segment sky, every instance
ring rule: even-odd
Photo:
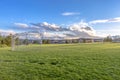
[[[108,35],[120,35],[120,0],[0,0],[0,31],[7,32],[20,32],[26,30],[26,28],[30,27],[32,29],[37,26],[35,25],[30,25],[33,24],[42,23],[42,24],[56,28],[58,26],[62,27],[63,28],[70,28],[72,31],[73,29],[73,25],[74,27],[75,25],[74,30],[80,29],[82,28],[77,28],[82,24],[83,24],[82,26],[86,25],[91,27],[95,33],[95,35],[105,36]]]

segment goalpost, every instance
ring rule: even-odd
[[[15,49],[15,37],[12,33],[11,38],[11,50],[14,51]]]
[[[37,33],[28,33],[26,32],[24,33],[11,34],[11,51],[13,51],[17,50],[22,47],[25,46],[29,47],[28,46],[28,44],[33,44],[36,39],[37,40],[40,42],[38,43],[42,45],[43,35],[44,34],[39,32]],[[36,37],[37,34],[37,39]],[[18,37],[18,41],[17,39]],[[35,40],[34,40],[34,39],[35,39]]]

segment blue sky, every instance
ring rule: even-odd
[[[15,23],[20,23],[25,25],[25,24],[29,25],[31,23],[38,23],[47,22],[52,24],[53,23],[61,26],[66,27],[69,25],[83,21],[91,26],[95,30],[97,35],[120,35],[120,0],[0,0],[0,30],[3,31],[7,30],[20,31],[16,29]]]

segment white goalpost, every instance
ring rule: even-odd
[[[11,50],[14,51],[15,49],[15,37],[12,33],[11,38]]]
[[[35,44],[33,43],[37,40],[40,42],[37,44],[41,44],[42,46],[43,37],[43,33],[37,32],[38,33],[30,32],[32,33],[26,32],[22,32],[24,33],[20,33],[12,34],[11,37],[11,51],[19,50],[21,47],[25,46],[29,47],[28,44]],[[18,37],[18,41],[17,39]]]

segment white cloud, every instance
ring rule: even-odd
[[[91,24],[103,23],[105,23],[109,21],[107,20],[95,20],[93,21],[88,22]]]
[[[47,31],[62,31],[67,29],[65,28],[63,28],[58,25],[54,24],[46,23],[48,22],[44,22],[42,23],[32,23],[33,26],[36,26]]]
[[[15,31],[11,30],[6,30],[0,29],[0,34],[4,35],[15,34]]]
[[[35,31],[33,30],[45,30],[43,31],[44,33],[43,34],[45,39],[47,37],[51,39],[52,38],[53,39],[54,38],[58,39],[65,38],[74,38],[78,37],[76,38],[82,37],[83,38],[87,37],[96,36],[95,31],[90,25],[89,27],[89,24],[83,21],[76,23],[74,23],[68,26],[68,28],[64,28],[59,26],[60,25],[53,24],[47,23],[49,22],[37,23],[32,23],[28,28],[25,24],[27,30],[28,29]],[[20,27],[23,28],[24,30],[24,27]]]
[[[113,35],[111,36],[115,35],[119,35],[120,34],[120,30],[118,29],[110,29],[106,30],[96,30],[96,34],[100,36],[104,36],[104,37],[109,35]]]
[[[102,23],[111,23],[116,22],[120,22],[120,17],[116,17],[116,18],[109,19],[97,20],[90,21],[89,24],[93,24]]]
[[[69,30],[76,32],[74,33],[78,32],[78,35],[80,33],[84,33],[91,36],[95,36],[95,30],[91,27],[88,25],[88,23],[81,21],[82,22],[72,24],[69,28],[71,29]]]
[[[69,16],[76,15],[80,15],[80,13],[78,12],[65,12],[61,14],[64,16]]]
[[[46,22],[43,22],[42,25],[45,26],[49,27],[50,28],[56,29],[61,28],[55,24],[50,24]]]
[[[120,17],[116,17],[118,18],[109,19],[108,21],[111,22],[120,22]]]
[[[32,25],[33,26],[31,26],[28,28],[35,29],[40,29],[40,27]]]
[[[102,23],[102,27],[108,26],[110,27],[104,28],[106,29],[102,28],[98,30],[96,30],[96,35],[101,36],[114,35],[119,35],[120,33],[120,25],[119,27],[120,21],[120,17],[116,17],[116,18],[105,19],[101,20],[94,20],[89,22],[89,24],[96,25],[100,25],[100,23]],[[104,23],[104,24],[103,25],[103,23]],[[106,23],[107,23],[107,24],[106,25]],[[111,24],[113,25],[110,25]]]
[[[26,30],[35,30],[38,29],[36,30],[42,29],[50,31],[57,31],[63,28],[61,28],[61,27],[55,24],[51,24],[46,22],[41,22],[43,23],[31,23],[31,25],[30,25],[23,23],[14,23],[14,24],[17,29]]]
[[[52,38],[59,37],[64,37],[67,36],[61,33],[56,33],[58,32],[55,33],[45,32],[43,33],[44,37],[54,37]]]
[[[78,36],[76,37],[80,36],[78,37],[83,36],[81,37],[88,36],[95,36],[95,31],[91,26],[90,28],[89,24],[83,21],[82,21],[78,23],[76,23],[69,25],[69,28],[63,28],[55,24],[51,24],[46,22],[34,24],[33,25],[40,27],[41,27],[47,31],[48,32],[51,31],[49,32],[53,32],[48,34],[49,33],[47,33],[44,35],[57,36],[58,35],[60,38],[60,35],[63,36],[65,35],[70,37],[74,37]],[[57,32],[57,34],[53,33],[56,31],[57,31]],[[66,33],[63,34],[64,31]],[[58,32],[62,32],[60,33],[58,33]]]
[[[22,23],[14,23],[14,25],[20,28],[28,28],[29,26],[29,25]]]
[[[39,27],[34,25],[30,25],[23,23],[14,23],[14,24],[16,28],[24,31],[27,30],[36,30],[41,28]]]

